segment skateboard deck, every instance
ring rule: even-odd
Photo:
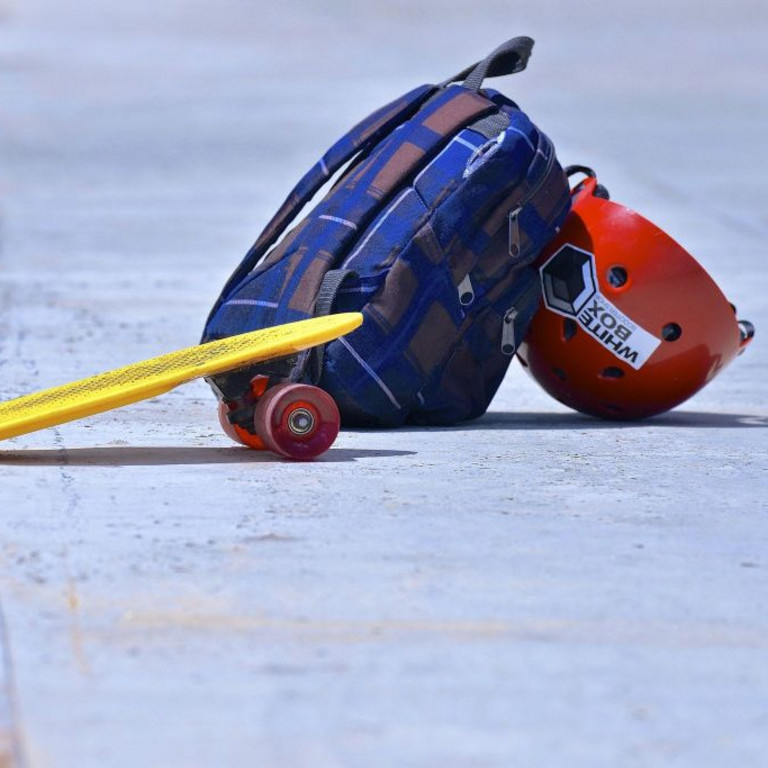
[[[160,395],[182,384],[198,378],[237,369],[255,363],[292,354],[332,340],[357,328],[362,322],[362,314],[351,312],[320,317],[259,330],[183,349],[70,383],[0,403],[0,440],[72,421]]]

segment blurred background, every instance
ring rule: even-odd
[[[88,0],[0,0],[0,102],[3,206],[7,208],[3,250],[22,261],[65,255],[71,266],[97,252],[103,264],[115,268],[139,258],[178,266],[179,258],[220,282],[300,175],[349,124],[416,83],[440,80],[483,55],[505,39],[522,33],[536,38],[536,48],[527,73],[498,82],[553,138],[563,161],[594,164],[616,198],[638,206],[663,226],[690,213],[691,220],[668,227],[709,265],[727,261],[730,254],[707,245],[714,221],[761,238],[768,232],[762,185],[766,162],[768,6],[759,0],[740,0],[727,4],[679,0],[626,3],[603,0],[578,5],[557,0],[494,2],[282,2],[171,0],[123,3]],[[758,254],[740,269],[758,267]],[[728,287],[730,269],[717,270]],[[61,221],[77,223],[62,232]]]

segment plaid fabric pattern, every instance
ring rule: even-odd
[[[521,339],[538,304],[538,279],[530,264],[556,232],[570,208],[569,188],[550,141],[515,104],[494,91],[472,91],[459,85],[420,87],[370,117],[344,138],[302,180],[254,246],[223,292],[207,323],[204,341],[313,315],[320,284],[329,269],[352,271],[337,294],[334,311],[360,310],[366,318],[360,329],[327,345],[320,385],[336,398],[344,423],[394,427],[403,423],[448,424],[483,414],[507,370],[515,344]],[[271,250],[267,249],[327,175],[353,155],[355,147],[363,147],[355,161],[324,199]],[[275,372],[295,378],[307,376],[301,359]],[[509,124],[488,134],[487,117]],[[227,381],[215,382],[226,391]]]
[[[318,161],[297,184],[265,228],[224,287],[219,298],[210,313],[206,326],[210,323],[224,298],[246,277],[288,225],[294,220],[304,206],[325,184],[331,176],[358,153],[363,153],[407,119],[437,88],[432,85],[423,85],[416,88],[368,116],[337,141]]]

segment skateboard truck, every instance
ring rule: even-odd
[[[218,413],[221,425],[226,434],[235,441],[252,448],[262,450],[270,450],[279,455],[294,459],[312,459],[321,454],[332,445],[340,430],[340,417],[338,409],[331,396],[317,387],[305,384],[286,382],[271,385],[269,375],[256,375],[250,381],[247,391],[241,398],[220,401]]]

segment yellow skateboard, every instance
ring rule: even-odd
[[[157,396],[194,379],[240,369],[255,363],[289,355],[332,340],[358,327],[363,319],[360,313],[341,313],[263,329],[180,350],[91,377],[0,403],[0,440],[68,422]],[[301,459],[313,458],[331,446],[339,430],[339,413],[333,399],[321,389],[304,384],[284,383],[271,386],[267,376],[257,376],[251,382],[249,393],[237,402],[219,403],[219,416],[225,431],[237,441],[256,448],[267,448],[287,457]],[[249,406],[250,421],[244,424],[241,416],[235,424],[229,414]]]

